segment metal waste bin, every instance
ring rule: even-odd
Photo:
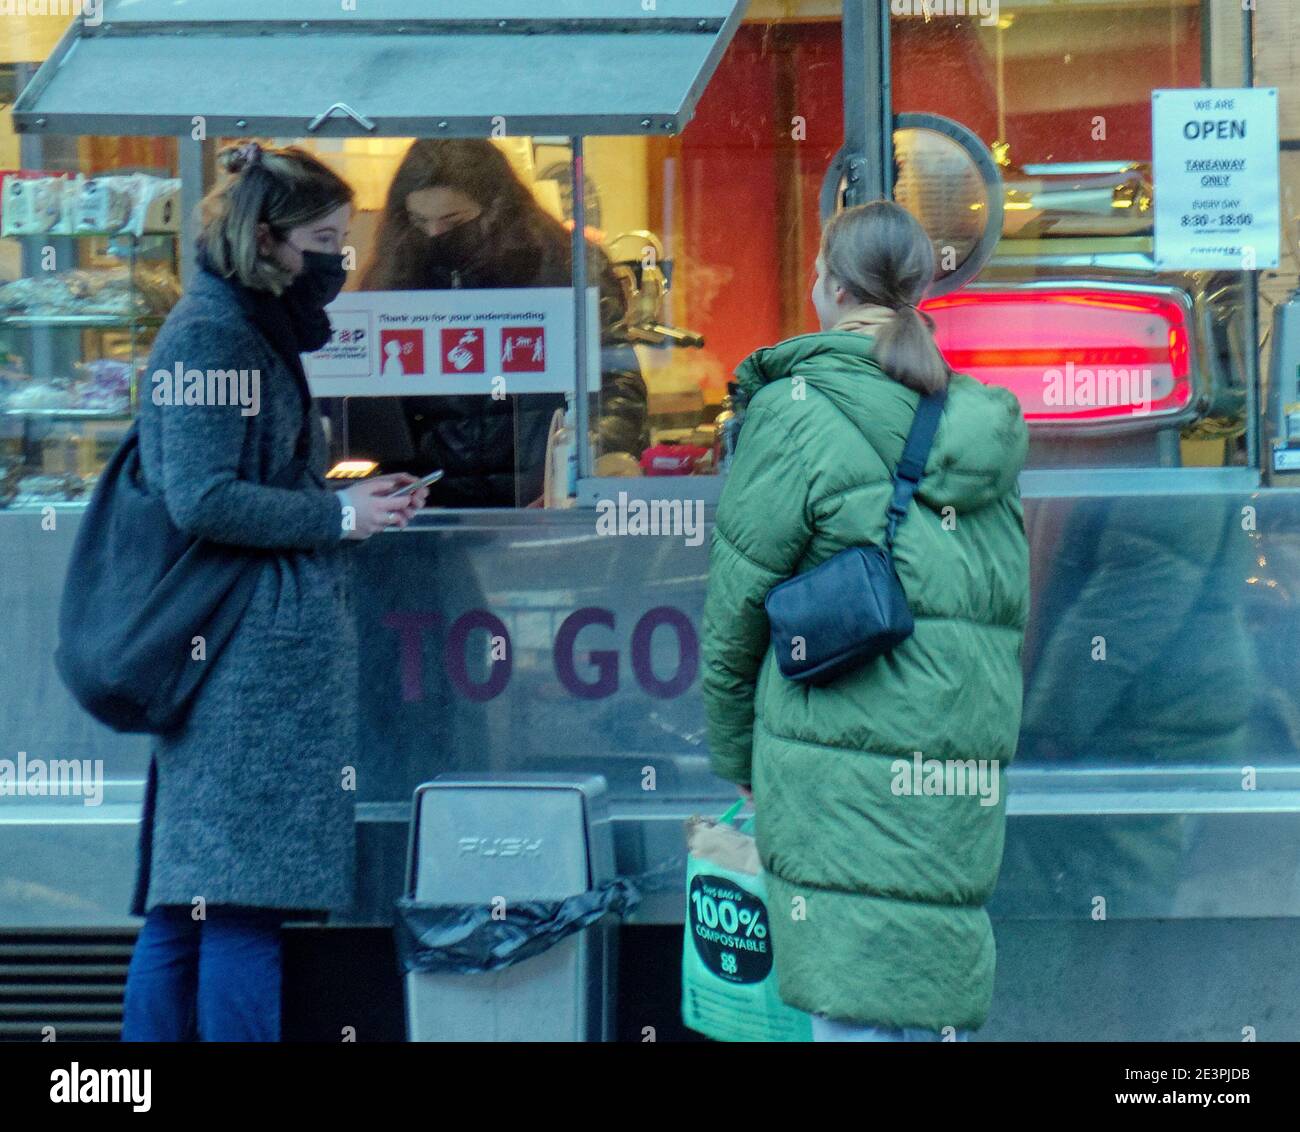
[[[489,777],[441,776],[415,790],[409,850],[407,893],[424,905],[492,905],[507,916],[512,902],[561,900],[589,891],[614,878],[614,853],[604,777],[557,774],[520,774]],[[613,1038],[617,922],[610,916],[569,936],[541,954],[496,971],[456,974],[410,971],[406,975],[407,1032],[410,1041],[607,1041]]]

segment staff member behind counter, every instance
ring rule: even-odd
[[[483,139],[417,140],[405,156],[392,182],[371,258],[361,275],[361,289],[369,291],[459,288],[514,288],[572,286],[571,233],[541,207],[498,147]],[[445,478],[429,488],[429,504],[458,507],[507,507],[534,504],[542,494],[548,435],[555,410],[566,407],[562,393],[511,395],[497,400],[489,395],[410,396],[401,399],[401,413],[393,412],[393,398],[367,399],[350,410],[350,448],[380,462],[386,472],[445,469]],[[590,419],[598,424],[600,451],[640,454],[647,445],[647,392],[634,351],[611,331],[626,313],[621,289],[604,252],[589,244],[589,262],[599,277],[602,373],[599,404],[594,397]]]

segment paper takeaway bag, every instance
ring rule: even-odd
[[[718,820],[692,816],[685,824],[687,847],[687,896],[682,981],[682,1014],[685,1025],[718,1041],[811,1041],[811,1015],[785,1004],[778,994],[765,887],[755,839],[748,830],[753,821],[740,830],[732,826],[729,814]]]

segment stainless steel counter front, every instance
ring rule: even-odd
[[[1300,665],[1295,660],[1300,623],[1300,491],[1164,492],[1154,480],[1146,493],[1025,498],[1034,586],[1020,755],[1010,771],[1009,829],[995,916],[1085,920],[1104,896],[1109,918],[1300,915]],[[593,510],[426,513],[408,530],[383,535],[355,548],[355,590],[362,675],[357,922],[386,923],[402,881],[409,797],[417,784],[443,771],[581,770],[606,775],[614,807],[619,870],[628,875],[657,871],[661,889],[636,914],[643,923],[681,919],[681,820],[693,812],[720,812],[734,793],[709,773],[697,663],[712,512],[699,537],[600,534]],[[86,718],[67,696],[52,668],[57,602],[80,511],[59,508],[52,531],[39,512],[0,512],[4,630],[0,638],[0,757],[102,760],[103,801],[88,807],[82,798],[0,796],[0,927],[125,925],[148,743],[144,737],[115,735]],[[488,664],[493,635],[507,641],[505,659]],[[274,772],[286,791],[293,788],[289,760]]]

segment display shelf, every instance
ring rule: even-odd
[[[8,511],[58,506],[83,507],[108,454],[130,427],[136,411],[140,368],[166,313],[154,313],[149,291],[140,284],[148,268],[176,272],[176,231],[11,232],[0,236],[22,259],[27,277],[44,277],[38,262],[42,243],[70,241],[61,257],[61,272],[86,271],[88,281],[111,280],[106,289],[83,290],[69,277],[54,291],[11,292],[13,297],[0,308],[0,345],[30,382],[63,389],[80,367],[93,361],[125,362],[132,386],[131,401],[99,401],[97,407],[83,407],[78,399],[22,402],[16,387],[0,398],[0,433],[5,443],[0,455],[0,478],[48,467],[79,468],[67,486],[45,484],[40,492],[14,494],[2,507]],[[158,302],[173,289],[160,279]]]
[[[20,409],[6,408],[0,410],[0,416],[11,417],[52,419],[122,421],[131,421],[134,417],[130,411],[123,412],[106,410],[77,408],[48,408]]]
[[[0,511],[17,512],[37,512],[47,507],[73,511],[84,510],[90,499],[93,492],[93,484],[89,484],[83,493],[75,498],[68,498],[64,496],[50,496],[27,493],[17,495],[8,504],[0,504]]]
[[[107,329],[129,327],[155,327],[163,325],[164,316],[154,315],[126,316],[106,314],[62,315],[12,315],[0,316],[0,324],[22,328],[67,327],[90,329],[103,328]]]
[[[140,240],[156,237],[175,237],[179,234],[175,231],[147,231],[140,233],[119,231],[94,231],[60,232],[48,231],[25,233],[5,233],[0,238],[7,239],[41,239],[96,238],[114,239],[125,238]]]

